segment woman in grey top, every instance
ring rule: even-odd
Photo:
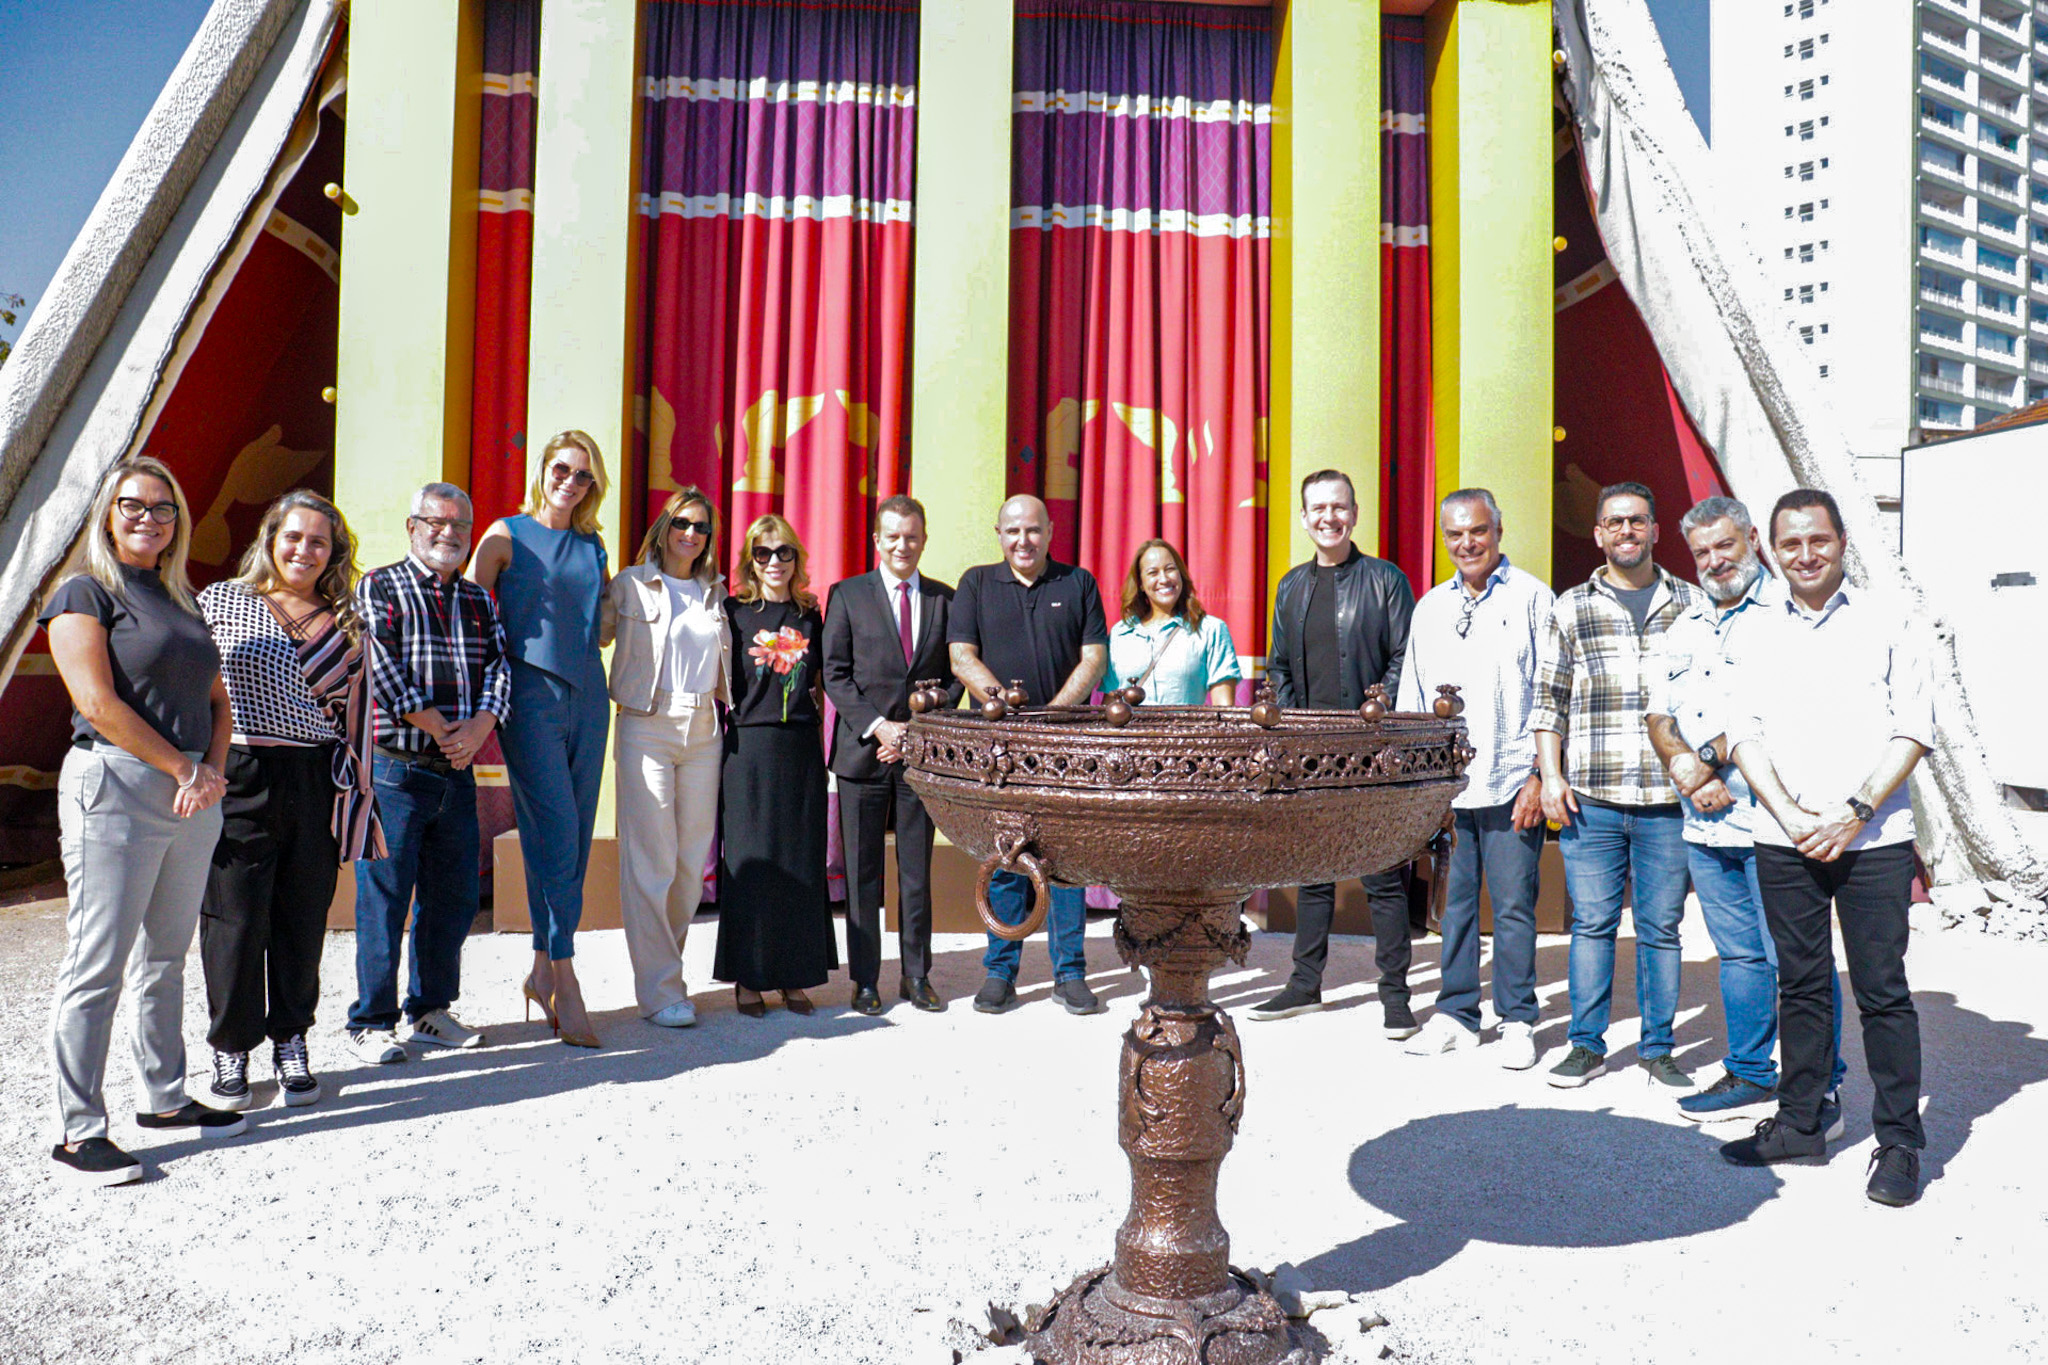
[[[68,894],[67,948],[58,976],[52,1031],[63,1133],[52,1154],[62,1173],[90,1184],[120,1184],[141,1178],[140,1164],[109,1140],[103,1090],[106,1059],[124,974],[137,995],[134,1050],[146,1108],[135,1115],[139,1127],[192,1130],[213,1138],[244,1133],[244,1118],[187,1099],[182,1028],[183,972],[221,823],[222,770],[232,731],[229,703],[215,644],[195,605],[185,570],[192,520],[171,470],[153,458],[123,459],[103,480],[87,523],[82,571],[60,583],[41,612],[56,666],[74,702],[72,747],[62,766],[58,790],[61,842]]]

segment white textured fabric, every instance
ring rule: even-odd
[[[1503,558],[1488,579],[1485,591],[1474,601],[1456,575],[1425,593],[1414,609],[1396,709],[1425,712],[1434,703],[1438,684],[1456,684],[1465,700],[1468,737],[1477,754],[1467,771],[1468,785],[1453,801],[1455,808],[1488,808],[1512,801],[1535,770],[1535,740],[1531,726],[1544,625],[1554,608],[1555,595],[1548,585]],[[1471,603],[1470,621],[1461,637],[1459,628]]]
[[[1902,604],[1890,596],[1845,584],[1817,614],[1806,611],[1788,593],[1776,595],[1755,625],[1737,673],[1729,736],[1734,747],[1761,746],[1794,801],[1824,818],[1832,818],[1879,765],[1893,738],[1906,738],[1931,749],[1935,736],[1932,669]],[[1916,832],[1908,786],[1901,784],[1850,844],[1850,851],[1913,841]],[[1766,809],[1757,812],[1755,841],[1789,848],[1793,842]]]
[[[1799,485],[1827,489],[1841,504],[1848,542],[1850,579],[1900,593],[1936,673],[1937,746],[1915,772],[1920,851],[1936,883],[1987,882],[2037,902],[2048,898],[2048,854],[2025,840],[1986,761],[1950,637],[1934,618],[1889,543],[1873,497],[1806,352],[1735,215],[1743,201],[1718,185],[1704,142],[1687,112],[1644,0],[1553,0],[1554,19],[1566,57],[1565,93],[1581,148],[1596,219],[1617,278],[1642,315],[1683,404],[1740,498],[1766,510],[1780,493]]]
[[[675,695],[712,693],[717,686],[723,622],[711,603],[705,583],[695,579],[677,579],[664,573],[660,576],[669,596],[670,616],[656,683],[656,691]]]

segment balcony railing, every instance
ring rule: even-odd
[[[2023,139],[2019,140],[2010,148],[1993,139],[1980,136],[1975,147],[1980,153],[1990,155],[2016,168],[2028,166],[2027,142]],[[2009,197],[2017,201],[2019,196],[2014,192]]]
[[[1963,355],[1970,355],[1971,348],[1960,338],[1947,336],[1940,333],[1923,330],[1919,332],[1921,343]]]
[[[2009,189],[1987,182],[1979,181],[1975,187],[1979,193],[2015,205],[2023,205],[2025,201],[2017,188]]]
[[[2001,392],[1996,390],[1977,389],[1972,396],[1976,402],[1988,402],[2009,407],[2017,406],[2016,401],[2010,391]]]
[[[1921,32],[1922,40],[1930,47],[1938,51],[1969,60],[1970,56],[1966,39],[1955,38],[1930,28],[1923,28]]]
[[[1924,170],[1959,186],[1969,187],[1971,183],[1966,174],[1943,163],[1923,156],[1919,162],[1920,167]]]
[[[1918,201],[1920,209],[1924,212],[1967,227],[1970,221],[1961,206],[1946,204],[1940,201],[1924,198]],[[2048,213],[2048,204],[2043,204],[2043,211]]]
[[[1967,307],[1964,298],[1961,294],[1934,289],[1923,285],[1919,289],[1919,296],[1922,300],[1957,311],[1966,311]]]
[[[1960,150],[1970,150],[1973,145],[1964,125],[1952,124],[1923,112],[1920,118],[1921,128],[1956,144]]]
[[[1922,373],[1917,376],[1919,386],[1924,389],[1964,396],[1970,391],[1962,380],[1945,378],[1941,376]]]

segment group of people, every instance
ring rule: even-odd
[[[1761,533],[1740,501],[1712,496],[1687,511],[1679,525],[1699,574],[1697,587],[1658,566],[1656,496],[1639,482],[1603,488],[1592,532],[1605,562],[1561,595],[1507,560],[1500,507],[1487,489],[1460,489],[1441,500],[1440,531],[1454,574],[1415,601],[1402,574],[1351,544],[1358,506],[1342,474],[1314,473],[1302,485],[1302,514],[1317,557],[1287,574],[1278,588],[1269,669],[1283,705],[1350,709],[1375,682],[1413,712],[1447,682],[1474,699],[1465,716],[1475,754],[1453,811],[1456,829],[1442,923],[1441,988],[1432,1018],[1419,1026],[1408,1004],[1409,912],[1400,872],[1367,877],[1385,1033],[1424,1057],[1479,1046],[1481,887],[1492,908],[1492,992],[1501,1065],[1525,1070],[1538,1064],[1534,909],[1546,826],[1557,834],[1571,906],[1569,1048],[1547,1075],[1550,1085],[1575,1089],[1605,1074],[1617,935],[1625,904],[1634,919],[1640,1066],[1693,1121],[1757,1119],[1753,1132],[1720,1148],[1738,1166],[1825,1160],[1828,1143],[1842,1135],[1840,1027],[1830,910],[1838,915],[1874,1091],[1869,1198],[1895,1207],[1917,1198],[1922,1132],[1918,1020],[1904,968],[1915,857],[1908,775],[1933,744],[1932,671],[1901,604],[1845,578],[1846,531],[1830,494],[1798,488],[1780,497]],[[1720,1078],[1700,1088],[1672,1056],[1680,982],[1679,926],[1690,882],[1716,950],[1728,1040]],[[1294,972],[1281,991],[1248,1012],[1265,1021],[1317,1010],[1331,916],[1330,887],[1299,893]]]
[[[109,1139],[102,1080],[124,971],[137,1003],[135,1053],[147,1105],[136,1124],[224,1137],[245,1131],[253,1054],[265,1039],[283,1103],[319,1101],[309,1054],[326,914],[341,863],[355,863],[357,992],[344,1032],[359,1062],[402,1062],[410,1045],[475,1048],[483,1034],[456,1018],[462,945],[480,904],[474,763],[497,734],[517,814],[535,956],[520,991],[565,1045],[600,1047],[573,964],[607,739],[614,738],[622,918],[640,1016],[663,1028],[695,1023],[682,952],[715,847],[719,916],[714,970],[742,1014],[805,1013],[839,963],[826,876],[828,768],[839,792],[852,1010],[879,1015],[886,833],[897,835],[902,1001],[927,1012],[946,1008],[930,981],[932,825],[901,763],[912,686],[948,674],[950,703],[1020,681],[1033,703],[1063,705],[1136,683],[1149,704],[1230,704],[1243,677],[1228,625],[1204,610],[1179,549],[1149,540],[1128,567],[1113,628],[1091,573],[1050,559],[1051,515],[1037,497],[1011,497],[996,516],[1001,561],[967,570],[957,588],[922,574],[925,509],[905,495],[876,508],[873,570],[835,585],[822,612],[796,528],[772,513],[746,528],[729,581],[719,570],[717,504],[696,486],[673,493],[646,531],[634,564],[611,575],[597,517],[609,478],[596,442],[566,430],[543,447],[522,509],[477,536],[463,490],[431,482],[412,498],[406,558],[358,577],[354,534],[331,501],[297,490],[269,507],[236,575],[194,596],[186,573],[192,514],[169,468],[149,457],[125,459],[102,481],[75,574],[58,584],[40,615],[76,711],[58,793],[70,916],[53,1022],[64,1172],[100,1185],[139,1179],[140,1165]],[[1410,906],[1402,872],[1367,877],[1386,1034],[1424,1055],[1475,1046],[1481,1036],[1478,907],[1483,882],[1494,907],[1494,997],[1504,1066],[1537,1064],[1534,903],[1546,819],[1562,843],[1573,910],[1571,1047],[1550,1082],[1575,1087],[1603,1073],[1617,926],[1632,881],[1644,1067],[1698,1120],[1774,1112],[1724,1154],[1744,1164],[1821,1157],[1841,1126],[1829,906],[1838,902],[1877,1095],[1873,1198],[1905,1203],[1917,1187],[1918,1030],[1902,967],[1913,831],[1903,780],[1932,739],[1927,673],[1894,609],[1843,581],[1841,520],[1828,495],[1804,489],[1780,501],[1769,529],[1783,582],[1771,577],[1742,504],[1709,498],[1683,520],[1702,586],[1657,568],[1654,496],[1637,483],[1603,490],[1595,533],[1607,563],[1561,598],[1503,556],[1500,509],[1483,488],[1445,497],[1440,526],[1456,574],[1416,601],[1402,572],[1352,543],[1359,508],[1348,477],[1325,469],[1302,482],[1302,520],[1317,553],[1278,584],[1268,669],[1282,706],[1355,709],[1376,685],[1411,711],[1445,681],[1472,696],[1470,784],[1457,799],[1440,997],[1426,1026],[1409,1008]],[[1730,1040],[1724,1078],[1700,1092],[1670,1057],[1679,965],[1676,931],[1689,876],[1719,951]],[[1336,888],[1300,887],[1293,974],[1251,1017],[1271,1021],[1319,1008]],[[1104,1008],[1086,983],[1084,892],[1055,885],[1047,918],[1056,1000],[1077,1015]],[[209,1103],[186,1096],[182,963],[198,926],[214,1057]],[[1021,945],[990,934],[976,1011],[1013,1007]],[[999,870],[988,893],[998,918],[1024,922],[1030,881]]]

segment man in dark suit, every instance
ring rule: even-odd
[[[880,962],[885,834],[892,821],[897,834],[902,996],[920,1010],[942,1011],[945,1004],[930,985],[931,935],[930,865],[935,833],[930,818],[906,779],[899,747],[910,715],[907,699],[915,679],[950,679],[947,638],[952,587],[917,572],[926,539],[924,507],[912,497],[897,495],[879,504],[874,540],[877,569],[840,582],[831,593],[823,633],[823,686],[837,712],[829,763],[838,783],[847,890],[847,941],[855,1012],[877,1016],[884,1008],[877,989]],[[957,703],[962,687],[949,681],[948,704]]]

